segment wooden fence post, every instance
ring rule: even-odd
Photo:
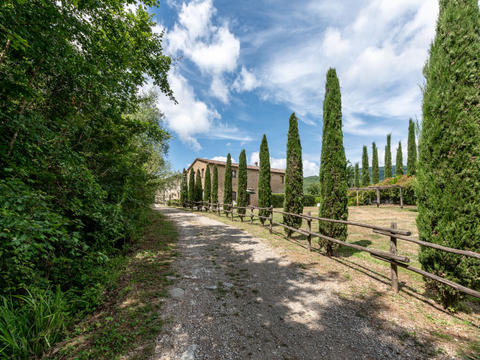
[[[231,211],[231,221],[234,221],[234,216],[233,211],[234,213],[234,209],[233,202],[230,209]]]
[[[378,189],[376,190],[377,194],[377,209],[380,205],[380,190]]]
[[[356,205],[359,206],[359,192],[357,189],[356,194]]]
[[[218,216],[221,216],[221,213],[219,204],[217,201],[217,206],[216,204],[217,208]]]
[[[396,293],[398,293],[398,272],[397,265],[392,263],[391,264],[391,278],[392,290]],[[396,237],[392,235],[391,237],[390,235],[390,253],[393,254],[397,254],[397,241]],[[397,224],[395,223],[391,223],[391,227],[392,229],[396,229],[397,228]]]
[[[307,238],[308,242],[308,250],[311,251],[311,237],[312,239],[311,232],[311,225],[312,219],[309,218],[308,220],[307,218],[308,230],[309,233]],[[308,216],[311,216],[311,211],[308,211]]]
[[[250,216],[251,220],[252,225],[253,224],[254,216],[254,210],[252,206],[251,209],[251,214]]]
[[[270,206],[269,208],[270,212],[269,221],[270,225],[269,223],[269,232],[272,233],[273,231],[273,206]]]
[[[243,218],[244,214],[240,214],[238,211],[238,207],[237,209],[237,212],[241,220],[241,222],[243,222]],[[246,209],[245,207],[245,211],[246,213]]]
[[[400,189],[400,206],[403,210],[403,192],[401,186]]]

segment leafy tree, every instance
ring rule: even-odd
[[[239,157],[238,177],[237,192],[237,205],[240,207],[247,207],[247,162],[245,150],[242,150]],[[239,214],[245,214],[246,210],[245,208],[239,208],[238,211]]]
[[[319,196],[320,194],[320,185],[317,183],[312,183],[308,185],[306,189],[306,193],[315,196]]]
[[[218,169],[216,163],[213,168],[213,179],[212,183],[211,200],[212,203],[218,203]]]
[[[197,202],[201,202],[203,197],[202,183],[200,170],[198,170],[197,169],[196,174],[194,189],[194,201]]]
[[[182,175],[181,187],[180,198],[181,205],[185,207],[188,200],[188,190],[187,171],[184,169],[183,168]]]
[[[385,179],[393,177],[392,173],[392,169],[391,150],[391,134],[387,134],[387,144],[385,148],[385,158],[384,173],[384,177]]]
[[[272,205],[271,173],[270,164],[270,160],[268,144],[267,139],[264,133],[260,147],[260,152],[259,156],[260,160],[260,164],[258,186],[258,207],[263,208],[267,208]],[[259,215],[265,217],[269,216],[268,210],[259,210]],[[261,223],[264,224],[265,219],[260,218]]]
[[[230,210],[230,206],[228,205],[232,204],[232,175],[231,160],[231,156],[229,152],[227,155],[227,159],[225,168],[224,187],[224,197],[223,201],[225,210]]]
[[[396,176],[400,176],[403,175],[403,163],[402,148],[400,140],[399,143],[397,150],[396,159],[396,167],[395,165],[396,171]]]
[[[320,200],[319,217],[341,220],[347,220],[348,216],[347,179],[346,166],[347,166],[345,153],[343,145],[342,119],[340,86],[335,69],[330,68],[327,73],[324,104],[323,105],[323,126],[320,181]],[[324,222],[319,221],[319,232],[324,235],[342,240],[346,240],[347,230],[347,226],[344,224]],[[326,240],[319,239],[319,243],[326,251],[327,256],[331,256],[339,246]]]
[[[430,47],[430,57],[425,66],[424,73],[426,80],[423,102],[423,120],[419,143],[419,161],[417,169],[417,184],[418,210],[417,224],[421,240],[454,248],[480,252],[480,246],[480,88],[480,14],[477,0],[442,0],[436,30],[436,36]],[[480,263],[475,259],[448,253],[422,246],[419,256],[423,269],[457,282],[474,289],[480,289]],[[427,280],[431,288],[436,289],[445,307],[454,307],[460,296],[456,290],[440,283]]]
[[[354,186],[358,188],[360,185],[359,170],[359,166],[358,161],[356,164],[355,162],[354,179]]]
[[[211,181],[210,166],[207,164],[205,171],[204,193],[204,202],[208,203],[211,202],[211,190],[212,186],[211,185]]]
[[[378,184],[380,180],[379,177],[379,173],[378,154],[378,150],[374,141],[372,144],[372,183],[374,184]]]
[[[353,187],[354,185],[354,168],[349,160],[347,160],[347,165],[346,169],[347,173],[347,184],[349,188]]]
[[[192,169],[190,172],[189,180],[188,193],[188,198],[189,202],[193,202],[196,201],[195,198],[195,172],[193,168]]]
[[[287,146],[287,159],[284,192],[285,190],[284,211],[287,212],[297,214],[303,214],[303,176],[302,151],[298,129],[298,122],[294,112],[292,113],[289,120],[289,126]],[[290,215],[284,215],[283,220],[285,224],[291,227],[298,228],[301,226],[302,220],[301,218]],[[287,235],[291,235],[291,231],[287,231]]]
[[[411,176],[416,174],[417,156],[416,142],[415,137],[415,128],[414,123],[412,119],[409,120],[408,137],[408,148],[407,171],[407,176]]]
[[[362,165],[362,175],[361,180],[362,186],[366,186],[370,185],[369,163],[368,156],[367,147],[363,145]]]

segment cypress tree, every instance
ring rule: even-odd
[[[343,144],[341,98],[340,86],[335,69],[330,68],[327,73],[326,79],[325,96],[323,107],[323,126],[320,181],[320,200],[319,216],[325,218],[341,220],[347,220],[348,216],[348,203],[347,192],[348,188],[346,166],[347,168],[346,158]],[[347,235],[347,224],[331,223],[319,221],[319,232],[324,235],[343,240],[345,240]],[[319,238],[319,243],[321,247],[325,248],[327,256],[331,256],[338,247],[338,245]]]
[[[441,0],[435,38],[431,45],[429,58],[424,69],[426,84],[424,88],[422,129],[419,142],[419,160],[417,170],[417,189],[418,209],[417,226],[421,240],[459,249],[480,252],[480,58],[480,14],[477,0]],[[448,253],[426,247],[422,247],[418,258],[424,269],[474,289],[480,289],[480,263],[475,259]],[[429,280],[431,287],[437,290],[445,307],[454,307],[459,298],[459,293],[451,287]]]
[[[385,154],[384,173],[384,179],[390,178],[393,176],[392,174],[391,145],[391,134],[387,134],[387,144],[385,148]]]
[[[185,169],[183,169],[182,176],[181,188],[180,197],[180,203],[185,207],[188,200],[188,188],[187,173]]]
[[[212,188],[211,193],[211,202],[214,203],[218,203],[218,169],[216,163],[213,168],[213,179],[211,187]]]
[[[204,202],[209,203],[211,202],[211,180],[210,167],[207,163],[205,174],[204,191]]]
[[[193,168],[192,169],[190,172],[189,182],[188,193],[188,201],[191,203],[195,201],[195,174]]]
[[[362,176],[361,180],[362,186],[366,186],[370,185],[370,181],[369,166],[368,156],[367,147],[363,145],[362,165]]]
[[[284,205],[284,211],[296,214],[303,214],[303,176],[302,151],[298,129],[298,122],[294,112],[292,113],[289,120],[289,127],[287,145],[287,153],[285,179],[285,186],[284,190],[285,194]],[[302,222],[302,218],[289,215],[284,215],[283,220],[285,224],[291,227],[299,228]],[[286,230],[287,234],[291,236],[291,231]]]
[[[379,173],[378,154],[378,150],[374,141],[372,144],[372,183],[374,184],[378,184],[380,180],[379,177]]]
[[[268,208],[271,204],[272,191],[271,186],[271,178],[270,159],[268,145],[266,136],[264,133],[260,147],[260,152],[259,156],[260,164],[258,186],[258,207],[263,208]],[[266,217],[270,214],[267,210],[259,210],[259,215]],[[265,219],[260,218],[261,223],[264,223]]]
[[[227,155],[227,159],[225,168],[224,187],[224,196],[223,201],[225,210],[230,210],[230,206],[228,205],[232,204],[232,175],[231,160],[231,156],[229,152]]]
[[[415,137],[415,128],[414,123],[412,119],[409,120],[408,137],[408,148],[407,171],[407,176],[411,176],[416,174],[417,156],[416,144]]]
[[[247,207],[247,163],[246,154],[245,150],[242,150],[239,157],[238,179],[237,192],[237,205],[240,207]],[[239,207],[238,212],[240,214],[245,214],[246,210],[245,208],[241,209]]]
[[[396,159],[396,176],[400,176],[403,175],[403,163],[402,148],[400,140],[399,143],[397,150]]]
[[[358,161],[356,164],[355,162],[354,179],[354,186],[358,188],[360,185],[359,170],[359,166]]]
[[[195,202],[201,202],[202,200],[202,183],[200,170],[197,170],[196,175],[194,190],[194,194]],[[198,203],[197,206],[199,206]]]

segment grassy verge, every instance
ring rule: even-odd
[[[170,282],[166,276],[173,275],[170,265],[176,255],[175,247],[177,237],[177,233],[172,223],[168,222],[163,215],[152,210],[149,216],[150,223],[147,227],[144,235],[135,248],[118,269],[119,275],[117,286],[108,293],[104,304],[98,311],[79,322],[69,334],[68,338],[53,349],[46,357],[53,359],[114,359],[118,358],[141,359],[147,358],[153,353],[155,336],[160,332],[162,324],[160,308],[167,295],[166,288]]]

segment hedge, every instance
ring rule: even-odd
[[[272,204],[274,208],[279,208],[283,207],[284,201],[285,196],[284,193],[272,193]],[[303,206],[316,206],[316,205],[320,200],[320,198],[309,194],[304,194],[303,197]]]

